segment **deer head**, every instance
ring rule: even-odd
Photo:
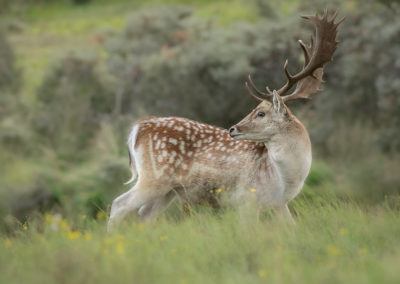
[[[230,136],[238,140],[262,141],[267,142],[276,134],[281,132],[290,127],[292,121],[295,119],[288,108],[285,103],[291,100],[302,98],[307,99],[310,95],[319,91],[319,87],[322,82],[323,70],[324,64],[332,60],[332,56],[339,43],[336,38],[338,25],[344,20],[344,18],[335,23],[337,13],[336,11],[330,20],[328,18],[328,12],[326,9],[321,19],[317,14],[314,16],[304,16],[302,17],[309,20],[315,25],[316,35],[315,45],[312,36],[310,46],[305,45],[300,39],[299,42],[304,54],[304,65],[302,70],[295,75],[291,75],[288,70],[288,61],[286,61],[283,68],[288,81],[278,90],[271,91],[267,86],[265,92],[260,91],[253,82],[250,76],[248,77],[249,85],[246,81],[246,87],[251,95],[260,103],[253,111],[237,124],[229,129]],[[298,83],[294,91],[290,95],[285,95],[296,83]]]

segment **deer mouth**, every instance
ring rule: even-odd
[[[240,133],[230,133],[231,138],[238,139],[240,139],[241,136],[244,136],[244,134]]]

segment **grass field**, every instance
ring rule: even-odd
[[[399,207],[390,209],[386,204],[363,208],[350,201],[310,202],[300,197],[294,204],[292,209],[296,214],[297,225],[293,226],[278,222],[269,214],[260,220],[239,218],[237,211],[228,209],[217,214],[206,209],[196,210],[192,217],[184,218],[173,209],[154,225],[148,225],[136,222],[125,223],[119,233],[107,234],[105,218],[100,215],[98,221],[91,220],[85,216],[76,216],[74,221],[64,219],[60,216],[48,214],[32,223],[22,224],[14,237],[0,237],[0,283],[127,283],[223,283],[399,283],[400,243],[400,216]]]

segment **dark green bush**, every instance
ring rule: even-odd
[[[325,7],[329,7],[333,10],[339,10],[341,16],[347,16],[341,27],[339,36],[341,43],[335,55],[334,62],[326,68],[330,71],[325,77],[327,82],[324,86],[323,96],[316,96],[315,109],[317,119],[313,118],[318,124],[313,129],[313,140],[323,146],[330,135],[334,135],[339,123],[345,118],[348,122],[361,121],[366,121],[366,125],[371,122],[378,133],[380,138],[378,142],[381,149],[387,152],[400,151],[400,134],[399,130],[400,118],[400,59],[400,4],[396,1],[356,0],[352,1],[337,0],[333,1],[303,1],[302,14],[309,14],[317,9],[321,10]]]
[[[132,113],[139,115],[144,112],[160,115],[184,116],[223,126],[229,126],[246,114],[254,103],[246,93],[244,82],[248,74],[252,72],[255,81],[264,84],[266,79],[271,86],[276,87],[283,82],[283,72],[276,72],[277,66],[282,66],[285,56],[289,56],[294,66],[298,66],[297,54],[289,51],[295,48],[296,42],[293,37],[292,28],[288,25],[278,26],[269,21],[256,24],[239,23],[227,28],[215,27],[212,22],[193,17],[186,7],[160,7],[150,10],[140,11],[132,16],[124,32],[106,42],[106,48],[110,55],[109,62],[110,71],[120,80],[122,107],[122,113]],[[279,36],[282,32],[288,36],[283,37]]]
[[[21,81],[21,72],[16,66],[14,53],[11,47],[7,41],[4,34],[0,31],[0,143],[5,146],[9,150],[17,150],[21,151],[29,136],[29,131],[18,114],[21,110],[21,106],[19,102],[19,92]]]
[[[227,27],[217,27],[211,22],[194,17],[186,7],[161,7],[140,11],[134,14],[123,32],[106,42],[106,48],[110,55],[108,62],[110,72],[118,78],[121,112],[139,115],[146,113],[161,115],[174,115],[188,117],[227,127],[246,114],[254,103],[246,94],[243,83],[250,72],[260,89],[267,84],[272,88],[279,88],[284,82],[282,63],[289,57],[289,69],[293,72],[299,68],[302,60],[296,41],[300,38],[307,39],[312,32],[312,25],[300,19],[298,14],[308,14],[328,8],[339,11],[341,16],[346,16],[347,20],[341,25],[339,37],[341,42],[333,64],[328,64],[325,71],[324,95],[316,95],[312,103],[307,103],[316,125],[311,125],[310,131],[316,144],[323,148],[325,142],[334,131],[340,118],[346,117],[350,120],[361,120],[372,121],[381,135],[380,147],[386,150],[400,150],[400,137],[398,129],[400,122],[400,98],[398,94],[400,78],[398,38],[400,38],[400,21],[398,5],[391,2],[369,0],[365,1],[353,0],[350,5],[347,1],[338,0],[334,1],[302,1],[294,16],[278,19],[276,14],[268,11],[270,6],[264,5],[265,18],[257,23],[240,23]],[[302,106],[301,102],[290,104]],[[263,1],[257,1],[258,5],[262,5]]]
[[[0,31],[0,119],[11,112],[13,106],[17,100],[17,94],[19,86],[21,79],[20,73],[15,64],[15,56],[10,46],[1,30]]]
[[[35,128],[40,137],[41,141],[60,150],[60,152],[68,155],[77,151],[84,150],[99,127],[101,120],[111,114],[113,106],[114,98],[96,71],[96,62],[94,59],[82,57],[74,55],[70,55],[65,57],[50,69],[38,90],[38,98],[40,105],[35,117]]]

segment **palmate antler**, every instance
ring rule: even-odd
[[[304,16],[302,17],[313,22],[316,30],[316,35],[315,46],[312,36],[311,39],[311,43],[308,47],[299,39],[299,43],[303,51],[305,58],[303,69],[298,73],[292,76],[287,69],[288,65],[287,59],[284,65],[284,71],[287,78],[287,81],[284,86],[277,91],[278,95],[282,97],[283,102],[300,98],[308,98],[310,95],[319,91],[319,86],[322,82],[323,66],[326,62],[332,61],[333,54],[339,43],[336,38],[338,25],[345,19],[343,18],[336,23],[334,22],[337,16],[337,12],[336,11],[330,20],[328,19],[328,12],[326,9],[321,19],[317,14],[314,16]],[[246,81],[246,86],[252,96],[259,100],[272,100],[273,92],[266,86],[267,93],[258,90],[249,76],[249,82],[252,89],[249,86]],[[290,95],[282,96],[286,93],[296,84],[297,83],[296,89]],[[251,90],[253,89],[256,93],[256,94]]]

